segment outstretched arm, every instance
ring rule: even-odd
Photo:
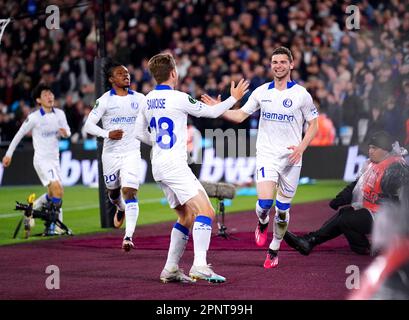
[[[190,114],[197,117],[201,117],[216,118],[220,116],[229,109],[239,100],[247,93],[248,89],[249,83],[242,78],[237,85],[236,87],[234,81],[231,82],[231,89],[230,87],[231,96],[223,102],[217,101],[219,102],[213,105],[214,99],[211,105],[204,103],[198,102],[192,102],[193,105],[197,105],[197,108],[193,108],[189,107],[188,112]]]
[[[250,114],[247,113],[240,109],[236,109],[238,110],[228,110],[223,113],[221,117],[225,119],[235,123],[240,123],[242,122],[249,117]],[[213,106],[221,102],[221,97],[220,95],[215,99],[206,94],[203,94],[201,98],[201,99],[204,103],[208,105]]]
[[[25,135],[30,131],[31,131],[34,125],[34,120],[29,116],[22,125],[16,134],[11,142],[5,155],[2,160],[2,163],[4,167],[8,167],[11,163],[12,156],[17,146]]]
[[[247,113],[240,109],[236,109],[238,110],[229,110],[225,112],[222,116],[225,119],[235,123],[240,123],[242,122],[250,116],[251,115]]]

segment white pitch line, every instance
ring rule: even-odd
[[[99,208],[99,205],[89,205],[85,206],[80,206],[67,208],[63,208],[64,213],[65,212],[69,212],[82,210],[89,209],[95,209]],[[141,204],[154,203],[158,202],[163,198],[150,198],[152,199],[148,199],[140,200],[139,203]],[[17,213],[4,214],[0,214],[0,219],[15,217],[21,216],[22,215],[21,211],[20,213],[15,212]]]
[[[22,213],[14,213],[10,214],[0,214],[0,219],[5,218],[9,218],[13,217],[22,216]]]

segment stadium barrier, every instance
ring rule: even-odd
[[[335,146],[331,147],[309,147],[304,154],[301,176],[316,179],[342,179],[346,181],[353,181],[366,159],[365,155],[361,154],[358,146]],[[192,169],[201,181],[218,182],[222,181],[235,184],[245,184],[252,181],[255,170],[255,158],[253,154],[247,157],[223,157],[216,154],[215,149],[210,147],[203,150],[202,164],[191,165]],[[96,150],[84,150],[83,144],[72,144],[69,148],[61,152],[61,173],[64,186],[78,185],[97,186],[98,182],[98,173],[97,154]],[[33,152],[32,148],[19,148],[14,153],[11,166],[5,170],[0,164],[0,185],[4,186],[21,185],[35,185],[40,183],[32,164]],[[142,159],[142,169],[141,182],[153,182],[150,163],[150,148],[143,144],[141,149]],[[0,158],[4,156],[5,150],[0,150]]]

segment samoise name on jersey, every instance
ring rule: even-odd
[[[165,109],[165,105],[166,99],[160,98],[162,99],[158,99],[157,98],[153,99],[148,99],[147,102],[148,106],[148,110],[155,109]]]

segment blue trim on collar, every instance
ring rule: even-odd
[[[155,90],[174,90],[168,85],[157,85],[155,88]]]
[[[116,93],[115,89],[112,88],[110,91],[110,96],[115,95],[116,95]],[[132,95],[135,93],[130,89],[128,87],[128,94]]]
[[[43,108],[42,106],[39,110],[42,117],[43,116],[46,114],[46,113]],[[52,112],[55,113],[54,107],[53,109],[52,107]]]
[[[288,82],[287,83],[287,89],[289,89],[293,87],[296,83],[296,81],[290,81]],[[268,88],[269,90],[275,88],[275,84],[273,80],[269,85]]]

